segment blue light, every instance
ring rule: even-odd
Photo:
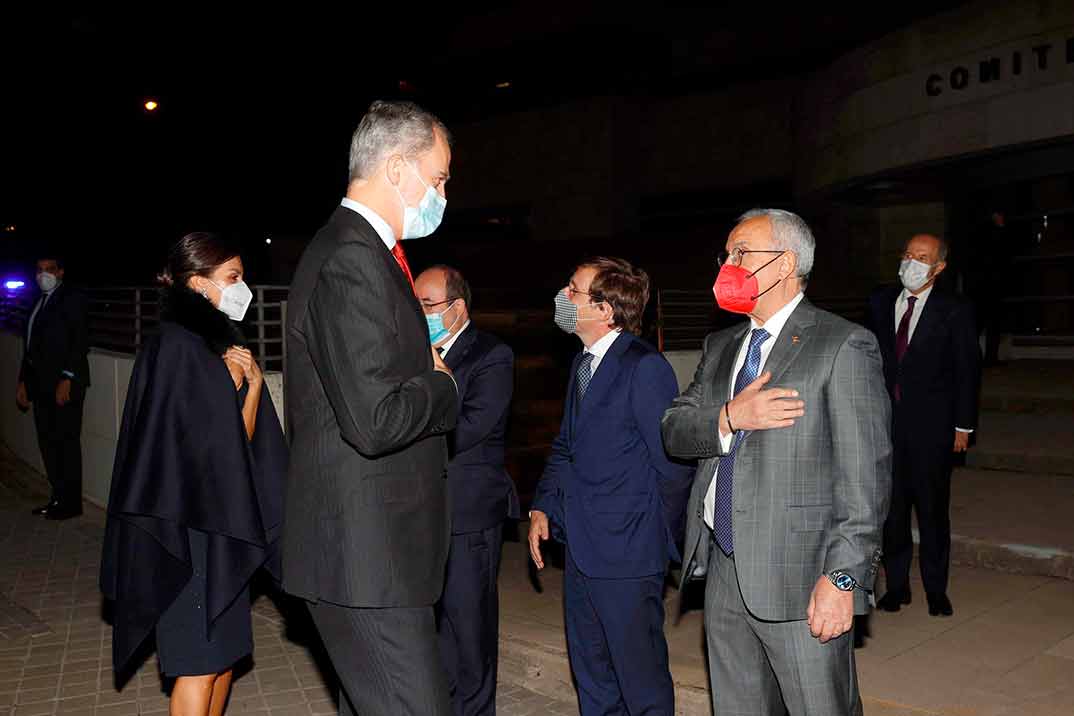
[[[12,290],[13,291],[21,289],[25,287],[25,282],[20,280],[9,280],[4,283],[4,287],[8,290]]]

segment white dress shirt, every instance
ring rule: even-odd
[[[732,371],[728,399],[734,396],[734,381],[745,362],[753,329],[764,328],[770,336],[761,344],[760,350],[761,356],[758,376],[762,373],[768,357],[787,321],[804,297],[804,293],[800,293],[767,320],[763,325],[759,325],[751,317],[751,330],[747,332],[741,343]],[[711,530],[714,526],[714,506],[716,486],[715,468],[704,501],[704,520]],[[719,435],[721,446],[725,453],[731,448],[734,435]]]
[[[920,318],[924,311],[925,305],[934,287],[934,284],[915,296],[917,300],[914,305],[914,311],[911,315],[908,330],[907,344],[909,347]],[[904,314],[909,305],[908,297],[913,295],[908,289],[904,288],[895,302],[894,316],[896,332]],[[972,429],[956,427],[956,431],[966,433],[973,433]]]
[[[623,329],[618,328],[614,329],[597,341],[591,346],[586,347],[583,352],[591,354],[594,356],[590,364],[591,378],[596,372],[598,367],[604,356],[621,333]]]
[[[908,333],[908,346],[912,338],[929,296],[934,286],[930,286],[919,294],[916,295],[917,300],[914,306],[914,311],[911,315]],[[895,302],[895,325],[896,331],[909,304],[907,298],[911,295],[910,291],[904,288]]]
[[[438,349],[442,358],[446,358],[447,354],[451,347],[455,344],[457,340],[468,327],[471,322],[468,318],[460,330],[441,346]]]
[[[396,241],[393,230],[386,220],[366,205],[344,196],[340,205],[359,214],[369,222],[388,249],[389,251],[394,248]]]
[[[33,326],[38,313],[44,308],[59,284],[58,283],[56,288],[49,292],[43,292],[35,306],[28,320],[27,331],[26,350],[28,350],[32,336]]]

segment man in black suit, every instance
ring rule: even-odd
[[[291,286],[286,329],[288,368],[285,380],[291,451],[283,537],[283,586],[286,591],[305,599],[341,682],[340,714],[450,714],[447,685],[438,650],[433,606],[441,594],[450,536],[450,520],[445,471],[448,460],[446,433],[455,426],[459,395],[451,373],[430,345],[427,327],[400,240],[426,236],[437,227],[443,212],[450,161],[450,135],[440,120],[409,102],[374,102],[353,135],[350,154],[350,180],[344,200],[305,250]]]
[[[415,280],[416,291],[428,321],[430,340],[454,375],[459,388],[460,408],[456,428],[448,440],[452,458],[447,471],[452,516],[452,535],[443,594],[437,607],[441,654],[448,678],[455,716],[495,715],[498,648],[498,576],[505,519],[519,517],[518,497],[504,462],[505,435],[513,389],[514,369],[512,349],[497,338],[470,325],[471,290],[460,271],[443,265],[428,268]]]
[[[84,294],[64,284],[65,270],[61,259],[49,257],[38,260],[36,278],[41,293],[30,314],[25,331],[24,352],[18,377],[17,404],[24,411],[33,403],[36,433],[52,492],[49,504],[33,509],[34,513],[56,521],[82,515],[82,462],[80,436],[85,393],[90,384],[88,357],[88,300]]]
[[[946,267],[947,245],[941,238],[923,233],[909,240],[899,270],[901,286],[883,287],[874,292],[869,301],[868,322],[880,343],[887,387],[893,401],[894,480],[892,502],[885,525],[883,549],[887,591],[877,606],[891,612],[910,602],[909,574],[912,557],[911,509],[916,511],[920,537],[919,561],[930,614],[949,616],[954,612],[947,594],[950,548],[950,484],[954,454],[966,452],[976,422],[980,356],[972,307],[965,299],[935,286],[936,279]]]

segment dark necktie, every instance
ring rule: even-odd
[[[732,507],[733,509],[733,477],[735,457],[739,445],[745,433],[740,431],[734,435],[730,451],[719,460],[716,473],[716,485],[714,505],[714,531],[717,542],[723,552],[729,556],[733,553],[734,549]],[[756,379],[760,372],[761,360],[761,347],[770,336],[766,330],[760,328],[752,331],[746,359],[736,378],[733,391],[734,397]]]
[[[592,377],[591,365],[594,358],[593,354],[588,352],[583,354],[579,362],[576,372],[576,382],[578,402],[580,403],[584,395],[590,384]]]
[[[414,282],[408,262],[400,241],[396,241],[395,245],[392,247],[391,252],[411,287],[414,291]]]
[[[901,363],[907,351],[909,342],[909,328],[917,297],[911,295],[907,297],[907,308],[902,316],[896,333],[895,348],[897,363]],[[901,390],[897,383],[895,389],[895,397],[896,401],[901,400]]]

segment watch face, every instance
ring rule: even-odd
[[[840,590],[847,591],[853,590],[854,583],[853,579],[847,574],[841,574],[836,579],[835,584]]]

